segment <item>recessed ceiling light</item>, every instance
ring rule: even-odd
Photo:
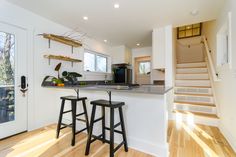
[[[138,46],[140,46],[140,43],[135,44]]]
[[[197,9],[192,11],[189,13],[193,16],[195,16],[199,14],[199,9],[198,11]]]
[[[107,41],[105,38],[104,42],[106,43]]]
[[[118,3],[115,3],[114,6],[114,8],[118,9],[120,6]]]
[[[84,20],[88,20],[88,17],[86,16],[83,17]]]

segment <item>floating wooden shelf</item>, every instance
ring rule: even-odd
[[[72,67],[74,62],[75,62],[79,63],[77,62],[82,62],[82,60],[77,59],[68,57],[66,56],[52,55],[44,55],[44,59],[45,58],[49,59],[49,64],[50,66],[50,61],[51,59],[65,61],[73,63],[72,64]]]
[[[45,33],[41,35],[43,36],[43,37],[47,39],[59,42],[73,47],[80,47],[83,45],[78,41],[65,36],[63,36],[52,34],[47,34]]]

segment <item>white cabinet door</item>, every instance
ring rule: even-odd
[[[154,29],[152,33],[152,46],[153,50],[152,55],[152,68],[155,69],[164,69],[165,67],[165,42],[166,44],[165,39],[165,27],[162,28]]]

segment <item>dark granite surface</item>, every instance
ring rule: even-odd
[[[68,85],[61,87],[53,86],[43,85],[41,86],[47,88],[72,89],[87,90],[102,91],[106,91],[123,92],[136,93],[153,94],[164,94],[168,92],[168,91],[172,89],[172,87],[168,87],[155,85],[145,85],[135,86],[121,85],[117,85],[111,84],[113,85]]]

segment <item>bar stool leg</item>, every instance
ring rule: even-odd
[[[87,133],[89,134],[89,122],[88,115],[87,111],[86,104],[85,100],[82,101],[83,105],[83,109],[85,114],[86,125],[87,129]]]
[[[105,126],[106,128],[105,123],[105,107],[102,107],[102,131],[103,143],[105,143],[106,137],[106,131]]]
[[[110,117],[110,157],[114,157],[114,108],[111,108]]]
[[[72,115],[72,141],[71,145],[74,146],[75,145],[75,141],[76,127],[76,110],[77,106],[76,101],[71,101]]]
[[[92,111],[90,124],[89,135],[88,136],[86,148],[85,155],[89,155],[91,142],[93,129],[95,116],[96,108],[96,107],[97,106],[93,105]]]
[[[57,132],[56,137],[58,140],[60,132],[61,128],[62,117],[63,115],[64,110],[65,100],[63,99],[61,103],[61,107],[60,111],[59,118],[57,126]]]
[[[124,144],[124,148],[127,153],[128,151],[128,146],[127,142],[126,133],[124,122],[123,114],[122,107],[119,107],[119,112],[121,124],[122,133]]]

